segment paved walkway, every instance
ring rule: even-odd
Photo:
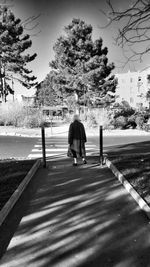
[[[30,185],[30,194],[25,193],[25,197],[28,198],[28,206],[23,213],[23,207],[19,207],[22,211],[23,215],[22,219],[8,247],[7,251],[0,262],[0,267],[106,267],[146,267],[150,266],[150,225],[148,220],[144,213],[140,210],[135,202],[106,166],[101,167],[99,166],[97,157],[89,157],[87,165],[80,165],[77,167],[72,167],[69,159],[58,159],[48,163],[47,169],[39,169]]]

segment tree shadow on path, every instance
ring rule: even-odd
[[[106,149],[105,147],[105,152],[110,156],[115,156],[124,155],[133,154],[133,156],[136,152],[136,154],[141,153],[150,154],[150,141],[146,141],[142,142],[139,142],[122,145],[110,146],[109,145]]]
[[[48,169],[44,169],[39,170],[31,185],[37,186],[29,203],[29,206],[2,260],[1,267],[23,267],[27,266],[46,267],[72,267],[76,266],[89,267],[126,266],[138,267],[142,266],[146,267],[150,266],[150,256],[149,252],[150,246],[150,228],[147,217],[141,212],[134,201],[106,166],[99,166],[97,157],[88,157],[88,165],[80,165],[77,167],[72,167],[70,162],[67,158],[56,162],[50,162]]]

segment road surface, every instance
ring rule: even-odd
[[[26,137],[4,136],[0,136],[0,158],[17,158],[15,157],[42,158],[42,145],[41,138],[38,137],[34,138]],[[117,136],[104,136],[104,153],[107,153],[111,155],[122,153],[137,153],[141,152],[141,148],[145,153],[150,152],[150,136],[145,135],[141,136],[137,135],[133,136]],[[46,138],[46,157],[52,157],[59,156],[66,157],[66,153],[68,145],[67,142],[67,137],[56,137],[52,137]],[[89,136],[86,145],[86,149],[88,154],[93,153],[99,153],[99,137]]]
[[[8,136],[0,136],[0,158],[7,158],[24,157],[28,157],[29,154],[33,147],[36,142],[37,138],[24,137]]]

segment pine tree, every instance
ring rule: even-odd
[[[32,43],[28,34],[24,34],[24,30],[20,18],[16,19],[12,11],[5,6],[0,6],[0,91],[1,95],[6,102],[7,93],[14,93],[12,89],[9,84],[9,80],[13,79],[17,79],[24,87],[30,88],[36,84],[35,82],[36,78],[34,75],[31,75],[32,71],[29,70],[26,65],[30,62],[36,58],[36,54],[31,55],[29,54],[25,54],[26,50],[31,47]]]
[[[55,81],[60,88],[65,90],[65,93],[76,94],[78,99],[78,103],[81,105],[93,106],[110,104],[115,98],[116,81],[115,76],[110,74],[114,68],[114,63],[108,64],[108,60],[107,55],[108,51],[107,47],[103,47],[103,42],[102,37],[94,41],[92,39],[92,26],[87,24],[83,20],[77,19],[73,19],[69,25],[65,27],[65,34],[59,37],[54,45],[55,59],[50,62],[50,67],[55,71],[57,71],[57,78]]]
[[[63,100],[63,99],[62,95],[61,90],[57,90],[57,86],[56,83],[54,83],[55,74],[52,70],[46,77],[43,82],[40,83],[38,87],[37,85],[36,99],[36,103],[37,102],[39,106],[53,106],[62,104]]]

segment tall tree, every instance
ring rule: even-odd
[[[107,13],[103,11],[109,22],[108,23],[105,27],[106,27],[114,23],[117,23],[118,31],[118,32],[115,39],[117,45],[121,46],[124,50],[124,54],[126,59],[125,64],[126,64],[130,61],[141,61],[144,55],[146,55],[150,53],[150,28],[149,24],[150,18],[150,1],[148,0],[137,0],[131,1],[130,5],[126,8],[120,10],[120,9],[115,8],[111,1],[112,0],[108,0],[107,2],[109,7],[109,11]]]
[[[53,106],[57,105],[62,104],[63,98],[60,90],[57,90],[56,83],[54,83],[55,74],[52,70],[46,77],[43,82],[42,82],[37,86],[36,97],[36,102],[37,102],[39,106]]]
[[[35,85],[36,77],[30,73],[33,73],[27,68],[27,64],[36,58],[36,53],[32,55],[28,54],[24,54],[26,50],[31,47],[32,43],[28,34],[24,34],[24,30],[20,19],[18,18],[16,19],[14,14],[8,7],[4,6],[0,6],[0,91],[1,95],[6,102],[7,93],[14,93],[8,82],[13,76],[13,79],[17,79],[22,85],[28,88]]]
[[[108,64],[108,60],[107,55],[108,51],[107,47],[103,47],[103,42],[102,37],[94,41],[92,39],[92,26],[87,24],[82,20],[74,18],[70,24],[64,28],[65,34],[59,37],[54,45],[55,59],[50,62],[50,66],[57,74],[57,78],[55,81],[61,90],[64,89],[66,93],[75,94],[78,99],[78,103],[81,105],[90,105],[105,104],[107,98],[107,104],[113,102],[115,95],[116,81],[115,76],[110,74],[114,68],[114,63]]]

